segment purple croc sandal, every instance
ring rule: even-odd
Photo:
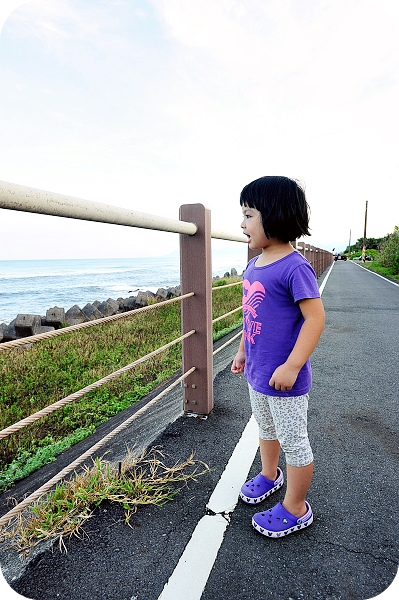
[[[269,510],[261,513],[256,513],[252,519],[252,525],[260,534],[273,538],[279,538],[308,527],[313,521],[313,515],[312,510],[308,502],[305,502],[307,507],[307,511],[305,515],[299,518],[286,510],[280,502]]]
[[[254,478],[248,481],[241,487],[240,496],[244,503],[249,504],[257,504],[263,501],[267,497],[283,486],[284,478],[281,468],[277,467],[277,479],[273,481],[266,478],[260,473]]]

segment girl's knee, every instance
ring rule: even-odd
[[[295,447],[287,448],[282,446],[287,464],[288,464],[294,467],[303,467],[308,465],[312,463],[314,459],[313,453],[310,444],[308,444]]]
[[[259,430],[259,438],[269,441],[273,440],[277,440],[277,437],[275,429],[273,424],[267,425],[258,422]]]

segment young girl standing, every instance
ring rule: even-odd
[[[243,335],[231,368],[233,373],[244,373],[248,383],[252,411],[259,427],[262,472],[242,486],[240,496],[246,504],[256,505],[283,486],[284,478],[278,463],[281,447],[286,456],[287,486],[283,502],[253,516],[252,523],[257,531],[268,537],[281,537],[309,526],[313,520],[312,510],[306,498],[313,474],[313,455],[307,432],[307,418],[308,396],[312,381],[309,358],[316,346],[324,326],[324,312],[315,273],[306,259],[294,249],[290,242],[304,235],[309,235],[309,213],[304,191],[296,182],[286,177],[268,176],[253,181],[242,189],[240,198],[243,214],[242,228],[251,249],[261,249],[261,254],[248,262],[243,281]]]

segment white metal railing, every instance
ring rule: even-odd
[[[0,208],[25,212],[29,212],[69,218],[113,224],[192,235],[196,234],[198,228],[196,224],[167,218],[101,203],[81,199],[65,195],[28,187],[8,182],[0,181]],[[216,229],[211,229],[211,238],[230,241],[247,242],[246,236],[232,234]]]

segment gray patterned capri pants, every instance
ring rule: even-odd
[[[308,394],[299,396],[287,397],[268,396],[255,391],[248,383],[252,412],[259,427],[259,437],[264,440],[278,440],[285,454],[286,462],[294,467],[301,467],[310,464],[313,460],[313,454],[308,437],[307,424]]]

